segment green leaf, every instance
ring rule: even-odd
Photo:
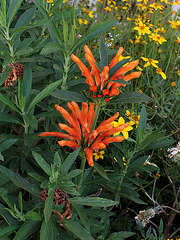
[[[6,0],[1,0],[1,5],[2,13],[4,21],[4,25],[6,25]]]
[[[35,221],[41,221],[41,218],[38,213],[32,210],[28,211],[25,215],[25,218],[28,219]]]
[[[111,78],[117,70],[119,70],[122,66],[123,68],[123,64],[124,65],[128,62],[130,61],[130,57],[126,59],[120,61],[112,67],[109,71],[109,78]]]
[[[127,93],[120,94],[112,99],[111,98],[111,103],[138,103],[149,101],[151,100],[151,98],[147,96],[143,93],[135,92],[125,92]]]
[[[68,46],[68,25],[66,21],[65,21],[63,16],[62,15],[63,23],[63,32],[64,42],[67,49]]]
[[[23,79],[22,83],[23,85],[23,97],[25,97],[25,103],[27,104],[28,101],[30,96],[32,84],[32,71],[29,64],[26,64],[25,67]]]
[[[20,7],[21,4],[23,0],[13,0],[13,2],[12,0],[8,9],[7,16],[7,27],[9,27],[11,23],[13,18],[17,12]]]
[[[90,231],[90,223],[88,218],[83,208],[79,206],[75,205],[74,207],[79,216],[81,223],[86,229],[88,231]]]
[[[51,219],[47,222],[43,221],[41,226],[40,235],[40,240],[51,240],[52,238],[52,221]]]
[[[40,221],[37,221],[27,220],[20,228],[13,239],[14,240],[23,240],[30,239],[29,237],[37,231],[40,225]]]
[[[14,105],[10,99],[6,97],[2,94],[0,92],[0,101],[1,101],[6,105],[10,107],[10,109],[11,109],[20,114],[21,114],[21,113],[18,108]]]
[[[94,239],[88,231],[84,228],[77,222],[70,220],[64,220],[63,222],[66,228],[70,231],[77,237],[79,238],[77,239],[86,240],[94,240]]]
[[[101,35],[100,42],[99,50],[100,54],[100,61],[103,67],[103,70],[105,66],[108,66],[108,56],[106,46],[103,38]]]
[[[9,75],[11,71],[12,67],[13,66],[8,66],[10,67],[7,67],[1,75],[0,84],[1,87],[2,83],[3,85]]]
[[[24,47],[26,48],[22,48],[15,53],[15,56],[19,57],[20,56],[27,56],[33,53],[34,49],[31,47]]]
[[[8,193],[6,189],[4,188],[0,188],[0,196],[2,196]]]
[[[83,35],[78,41],[76,41],[72,48],[71,47],[70,54],[76,51],[79,47],[83,45],[87,42],[91,41],[92,39],[105,32],[110,28],[114,26],[118,21],[114,21],[112,22],[108,22],[98,23],[94,26],[92,27],[87,31]]]
[[[50,95],[52,96],[59,99],[66,101],[70,101],[83,102],[87,102],[88,100],[89,99],[85,96],[79,93],[73,92],[74,91],[61,90],[57,90]]]
[[[66,179],[70,179],[79,175],[79,174],[83,171],[79,169],[75,169],[65,175],[66,177]]]
[[[109,236],[107,240],[118,240],[116,239],[121,240],[122,239],[123,240],[124,238],[128,238],[136,234],[136,233],[124,231],[120,232],[117,232],[113,233]]]
[[[45,10],[47,9],[44,9],[38,1],[39,0],[33,0],[33,2],[38,8],[42,15],[43,15],[44,19],[49,20],[49,22],[47,24],[48,30],[53,41],[58,41],[59,45],[60,46],[62,51],[65,52],[64,45],[62,41],[60,33],[54,22],[49,15],[49,13]]]
[[[58,43],[54,42],[50,42],[45,45],[40,53],[42,55],[47,55],[58,51],[62,49],[60,48]]]
[[[4,122],[15,123],[21,125],[23,125],[22,121],[19,120],[19,119],[12,115],[1,112],[0,113],[0,122]]]
[[[0,151],[0,160],[3,161],[4,161],[4,158],[2,154],[1,153]]]
[[[53,203],[54,194],[53,189],[50,189],[49,187],[48,192],[48,197],[46,198],[44,212],[45,222],[48,222],[50,218],[52,213]]]
[[[17,22],[14,28],[14,30],[15,30],[26,25],[30,23],[34,15],[36,8],[34,7],[30,7],[32,8],[28,9],[19,17]]]
[[[60,170],[62,173],[67,173],[70,168],[76,159],[78,155],[81,148],[80,146],[78,149],[77,149],[68,156],[63,163]]]
[[[59,85],[61,84],[62,80],[59,80],[55,82],[50,84],[44,89],[39,93],[37,95],[32,101],[30,104],[28,109],[27,112],[30,112],[33,107],[43,99],[53,92],[58,86]]]
[[[58,153],[59,152],[56,152],[54,157],[54,161],[53,161],[56,166],[61,167],[62,161],[61,163],[61,159]]]
[[[48,176],[51,176],[51,168],[48,163],[46,163],[43,157],[39,154],[33,151],[32,152],[32,153],[35,159],[38,164],[44,171]]]
[[[0,229],[0,239],[5,239],[19,228],[19,225],[15,224],[17,225],[11,225]]]
[[[108,199],[96,197],[74,197],[76,198],[71,198],[70,201],[71,204],[85,205],[95,207],[107,207],[115,205],[120,203],[119,202],[110,200]]]
[[[3,166],[0,166],[0,172],[5,173],[6,173],[6,174],[13,183],[20,188],[22,188],[30,193],[34,195],[39,196],[39,192],[40,193],[38,189],[28,181],[23,178],[18,174],[17,174],[11,170]]]
[[[31,128],[37,130],[38,126],[38,122],[36,117],[32,114],[28,114],[30,115],[23,116],[24,120],[25,121],[27,126],[31,126]]]
[[[0,152],[2,152],[10,148],[18,139],[8,139],[4,141],[0,144]]]
[[[175,140],[165,139],[160,139],[162,140],[154,141],[146,148],[146,150],[155,149],[166,147],[171,146],[176,142]]]
[[[22,192],[20,191],[18,195],[18,201],[20,210],[22,213],[23,209],[22,196]]]
[[[145,104],[143,104],[140,115],[140,118],[137,131],[136,137],[136,141],[139,143],[141,140],[143,135],[144,135],[147,123],[147,116],[146,109],[144,105]]]
[[[110,180],[107,175],[105,171],[102,166],[101,166],[95,162],[94,163],[94,167],[97,172],[104,178],[108,180]]]
[[[41,182],[42,182],[46,179],[44,177],[38,174],[33,172],[29,172],[28,175],[32,177],[38,181]]]

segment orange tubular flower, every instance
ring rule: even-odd
[[[96,64],[96,61],[91,51],[86,44],[84,47],[85,55],[85,57],[88,62],[90,66],[90,70],[86,67],[78,57],[73,54],[71,56],[72,60],[77,63],[82,73],[82,75],[86,77],[86,82],[90,87],[90,91],[92,94],[92,98],[96,99],[97,98],[102,98],[106,99],[106,102],[109,102],[109,98],[110,98],[119,94],[119,92],[118,88],[120,87],[124,87],[127,85],[108,81],[110,80],[114,81],[119,79],[123,79],[126,81],[128,81],[134,78],[138,78],[141,74],[141,72],[133,72],[127,75],[125,75],[127,72],[132,70],[138,65],[139,61],[140,60],[137,60],[130,62],[116,71],[110,79],[109,78],[109,71],[119,62],[119,58],[124,50],[121,46],[116,54],[116,55],[112,60],[109,66],[104,66],[104,67],[101,73],[99,69]]]
[[[60,112],[68,124],[63,124],[59,123],[60,129],[68,133],[56,132],[45,132],[40,134],[41,137],[54,136],[59,138],[58,144],[62,147],[67,146],[76,149],[82,146],[84,149],[89,166],[94,166],[93,159],[93,152],[97,152],[101,149],[105,149],[110,143],[115,142],[120,142],[125,138],[122,136],[113,136],[114,133],[120,132],[124,130],[125,128],[129,126],[129,123],[123,124],[115,128],[112,122],[119,116],[118,112],[113,116],[102,122],[96,129],[92,130],[92,126],[96,110],[96,105],[93,103],[89,103],[82,102],[82,106],[81,110],[76,102],[72,101],[67,103],[67,106],[71,113],[59,106],[55,105],[56,109]]]

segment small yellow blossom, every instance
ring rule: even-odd
[[[128,40],[128,41],[133,44],[133,40],[131,39]]]
[[[104,8],[106,10],[104,11],[111,12],[112,10],[112,9],[108,7]]]
[[[177,71],[177,72],[180,77],[180,70]]]
[[[103,154],[106,152],[103,150],[102,151],[93,153],[93,155],[96,162],[99,158],[103,159],[104,158]]]
[[[159,54],[163,51],[159,48],[157,52],[158,52]]]
[[[164,43],[162,42],[167,42],[167,40],[163,37],[161,35],[154,33],[150,33],[152,34],[148,37],[152,40],[155,41],[157,45]]]
[[[174,5],[180,5],[180,4],[179,0],[175,0],[174,3]]]
[[[165,74],[162,70],[161,68],[157,68],[156,71],[157,73],[161,75],[164,80],[167,78]]]
[[[127,20],[130,21],[131,21],[131,18],[127,17]]]
[[[174,81],[175,82],[171,82],[171,86],[173,87],[176,86],[176,82]]]
[[[88,11],[88,14],[90,18],[93,18],[93,11]]]
[[[150,4],[149,7],[154,8],[152,9],[159,10],[157,9],[163,10],[164,6],[163,8],[163,5],[156,3],[152,3],[154,4]]]
[[[143,90],[141,89],[139,89],[138,92],[143,93]]]
[[[129,135],[129,133],[127,133],[133,129],[134,128],[130,126],[135,124],[133,123],[135,122],[130,121],[130,125],[123,130],[121,131],[123,135],[125,138],[126,139],[128,139]],[[125,124],[125,121],[121,116],[118,121],[119,122],[113,121],[114,127],[121,126],[119,125]],[[117,135],[121,134],[119,133],[121,132],[118,132],[114,134],[114,136]]]
[[[176,39],[175,43],[180,43],[180,37],[177,37],[177,41]]]
[[[53,0],[46,0],[47,3],[53,3]]]
[[[145,67],[147,67],[151,65],[155,67],[156,68],[157,68],[159,67],[155,64],[158,63],[158,60],[154,60],[150,58],[141,57],[143,60],[147,62],[144,66]]]
[[[134,30],[137,30],[139,35],[142,36],[140,35],[150,34],[151,32],[149,28],[150,27],[148,27],[144,24],[143,23],[141,20],[138,25],[139,26],[134,27]]]

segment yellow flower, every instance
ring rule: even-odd
[[[157,68],[156,71],[157,73],[161,75],[164,80],[167,78],[164,72],[163,73],[161,68]]]
[[[166,32],[166,31],[163,26],[160,31],[161,31],[161,34],[165,34]]]
[[[83,13],[86,12],[86,8],[82,8],[83,12],[82,10]]]
[[[46,0],[47,3],[53,3],[53,0]]]
[[[103,154],[106,152],[104,150],[97,152],[93,153],[93,155],[96,162],[99,158],[103,159],[104,158]]]
[[[160,0],[161,2],[165,2],[167,5],[168,1],[169,0]]]
[[[143,1],[146,5],[148,1],[148,0],[137,0],[137,2],[142,2]]]
[[[167,42],[167,40],[163,37],[161,35],[154,33],[150,33],[152,34],[148,37],[151,39],[156,42],[157,45],[164,43],[162,42]]]
[[[93,18],[93,11],[88,11],[88,14],[90,18]]]
[[[81,24],[83,23],[83,19],[78,19],[78,23]]]
[[[137,65],[136,69],[142,71],[143,69],[138,66]]]
[[[180,77],[180,70],[177,71],[177,72]]]
[[[156,3],[152,3],[154,4],[150,4],[149,7],[154,8],[156,10],[161,9],[159,10],[163,10],[164,7],[160,4]]]
[[[155,64],[159,62],[156,60],[154,60],[150,58],[141,57],[143,60],[147,62],[144,66],[145,67],[147,67],[151,65],[155,67],[156,68],[157,68],[159,67]]]
[[[148,29],[150,28],[145,25],[145,23],[144,25],[142,21],[140,21],[137,27],[134,27],[134,30],[137,30],[139,35],[141,36],[142,35],[147,34],[145,33],[149,34],[152,32]]]
[[[133,40],[131,39],[128,40],[128,41],[133,44]]]
[[[139,89],[138,92],[143,93],[143,90],[141,89]]]
[[[180,37],[177,37],[177,41],[176,39],[175,43],[180,43]]]
[[[125,138],[126,139],[128,139],[129,135],[129,133],[127,133],[133,129],[134,128],[130,126],[135,124],[133,123],[135,122],[130,121],[130,125],[123,130],[121,131],[123,135]],[[114,127],[117,127],[125,123],[125,121],[121,116],[118,121],[118,122],[113,121]],[[117,135],[121,134],[119,133],[121,132],[118,132],[114,134],[114,136]]]
[[[124,163],[125,166],[126,164],[126,160],[124,156],[122,159]]]
[[[158,52],[159,54],[163,51],[159,48],[157,52]]]
[[[126,110],[126,114],[125,115],[129,117],[131,120],[133,118],[134,112],[131,113],[129,110]]]
[[[111,8],[107,7],[105,8],[104,8],[107,12],[111,12],[113,10]]]
[[[180,4],[179,0],[175,0],[174,3],[174,5],[180,5]]]
[[[176,82],[174,81],[175,82],[171,82],[171,86],[173,87],[176,86]]]

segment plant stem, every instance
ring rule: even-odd
[[[66,85],[66,81],[68,76],[69,66],[69,56],[65,56],[64,70],[63,75],[63,82],[61,88],[62,90],[66,90],[67,86]]]
[[[79,191],[82,185],[83,178],[85,166],[86,161],[86,157],[84,151],[81,157],[82,158],[81,165],[80,169],[82,170],[81,175],[80,173],[79,178],[77,186],[77,191]]]

